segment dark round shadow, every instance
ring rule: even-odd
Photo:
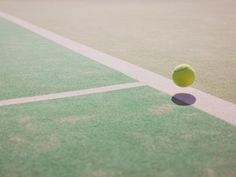
[[[174,97],[173,95],[171,99],[175,104],[185,106],[194,104],[196,102],[196,98],[192,95],[187,93],[177,93],[179,94],[175,94]]]

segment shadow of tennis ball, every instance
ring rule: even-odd
[[[179,93],[177,94],[176,94],[171,98],[172,102],[176,103],[174,104],[185,106],[194,104],[196,102],[196,98],[192,95],[187,93]]]

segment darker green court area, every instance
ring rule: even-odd
[[[0,107],[0,177],[24,176],[31,177],[76,177],[80,176],[87,177],[145,177],[149,176],[166,177],[206,177],[210,176],[225,177],[233,177],[236,173],[236,128],[220,120],[190,106],[179,106],[174,104],[167,95],[147,87],[138,88],[99,94],[63,99],[4,107]]]
[[[70,50],[58,45],[31,32],[1,18],[0,19],[0,99],[5,99],[14,98],[59,92],[69,91],[116,84],[129,82],[133,82],[133,80],[122,74],[108,68],[74,52]]]

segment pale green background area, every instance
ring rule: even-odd
[[[179,106],[174,104],[169,96],[148,87],[137,88],[106,93],[26,104],[0,107],[0,177],[112,177],[235,177],[236,171],[236,128],[219,119],[209,115],[190,106]]]
[[[5,99],[53,93],[58,92],[73,91],[82,89],[98,87],[129,82],[135,82],[134,80],[129,78],[123,74],[113,70],[78,54],[70,50],[58,45],[53,42],[48,40],[12,23],[0,18],[0,95],[0,99]]]
[[[144,67],[169,78],[171,77],[171,72],[174,67],[181,63],[187,63],[192,65],[197,71],[197,80],[193,86],[214,95],[236,103],[236,70],[236,1],[232,0],[147,0],[143,1],[133,0],[101,0],[61,1],[30,1],[20,0],[16,1],[2,0],[0,3],[0,9],[16,16],[27,20],[33,23],[87,45],[112,55]]]

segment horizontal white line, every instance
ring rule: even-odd
[[[50,100],[62,98],[72,97],[86,95],[98,93],[110,92],[112,91],[125,89],[138,87],[143,86],[145,86],[145,84],[140,82],[135,82],[133,83],[129,83],[114,85],[96,88],[86,89],[76,91],[64,92],[52,94],[42,95],[39,96],[25,97],[13,99],[4,100],[0,100],[0,106],[4,106],[20,104],[34,102]]]
[[[211,95],[190,87],[185,89],[180,88],[174,85],[171,80],[152,72],[117,58],[111,56],[91,48],[49,31],[25,21],[2,12],[0,12],[0,16],[25,28],[31,31],[55,42],[78,53],[88,57],[115,70],[119,71],[136,80],[145,83],[149,86],[164,92],[172,96],[178,93],[186,92],[191,94],[196,97],[196,102],[192,105],[199,109],[217,117],[223,120],[236,126],[236,105],[232,103]]]

